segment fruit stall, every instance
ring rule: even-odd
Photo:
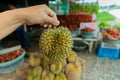
[[[77,80],[81,80],[82,76],[81,78],[84,68],[83,59],[79,58],[75,51],[72,50],[73,44],[73,38],[70,30],[66,27],[61,26],[57,28],[49,28],[43,31],[40,37],[39,42],[39,52],[32,52],[27,59],[27,61],[24,60],[25,52],[23,48],[22,50],[20,46],[17,46],[5,49],[1,51],[0,52],[0,74],[5,74],[10,73],[14,71],[19,79],[20,80],[57,80],[71,80],[75,79]]]
[[[85,70],[86,65],[86,61],[79,56],[79,53],[82,52],[84,53],[84,51],[88,52],[89,54],[96,53],[96,57],[104,58],[108,58],[116,60],[120,59],[119,58],[120,52],[119,47],[120,41],[120,32],[119,28],[120,24],[118,25],[114,25],[118,27],[110,27],[112,26],[103,22],[101,22],[98,26],[97,22],[94,22],[92,14],[95,13],[97,14],[98,9],[98,5],[97,3],[90,5],[85,4],[81,5],[78,4],[74,5],[70,3],[62,1],[64,2],[59,3],[58,1],[57,5],[60,7],[56,7],[61,10],[61,14],[58,14],[57,16],[60,22],[59,26],[55,28],[44,28],[44,30],[40,31],[41,33],[37,39],[37,45],[34,47],[38,50],[36,51],[34,50],[29,52],[26,51],[19,45],[4,49],[0,51],[0,75],[14,74],[15,78],[3,79],[4,80],[83,80],[82,77]],[[94,11],[89,8],[94,8],[92,7],[97,7]],[[80,7],[82,7],[81,11],[79,11]],[[35,29],[38,29],[37,25],[36,25]],[[26,57],[27,53],[28,54],[30,55]],[[65,12],[66,9],[71,9],[66,11]],[[73,6],[70,8],[71,4]],[[85,11],[86,8],[88,12]],[[61,4],[62,6],[61,8],[60,6]],[[55,7],[51,6],[56,9]],[[64,5],[68,4],[67,5],[67,6]]]

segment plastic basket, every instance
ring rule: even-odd
[[[23,53],[19,56],[13,60],[3,63],[0,63],[0,74],[9,73],[15,71],[18,67],[22,65],[24,61],[25,51],[23,49]]]
[[[95,37],[95,31],[91,32],[87,32],[81,31],[81,36],[85,38],[91,38]]]
[[[115,44],[119,44],[120,41],[116,39],[109,39],[105,37],[103,37],[103,42],[108,43]]]
[[[73,49],[74,50],[78,52],[85,50],[87,48],[87,44],[84,43],[78,40],[74,40],[74,44]]]
[[[104,58],[108,58],[116,60],[119,59],[119,52],[120,52],[118,48],[114,49],[116,48],[107,48],[101,47],[101,44],[98,48],[97,52],[97,56],[100,57]]]
[[[102,42],[101,47],[104,48],[117,49],[119,49],[120,44],[119,46],[119,44],[115,44]]]

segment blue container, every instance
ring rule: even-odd
[[[0,63],[0,74],[9,73],[15,71],[18,67],[22,65],[24,61],[25,51],[23,49],[23,53],[18,57],[13,60],[3,63]]]
[[[101,44],[98,48],[97,53],[98,58],[99,57],[106,58],[115,59],[115,60],[119,59],[119,53],[120,53],[119,49],[114,49],[116,48],[112,49],[114,48],[107,48],[101,47]]]
[[[85,44],[85,43],[78,40],[74,40],[73,50],[77,51],[78,52],[85,50],[87,48],[87,44]]]
[[[107,43],[110,44],[108,43],[115,44],[119,44],[120,42],[120,40],[114,39],[109,39],[105,37],[103,37],[103,42]]]
[[[81,36],[85,38],[91,38],[95,37],[95,31],[91,32],[87,32],[81,31]]]

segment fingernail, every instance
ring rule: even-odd
[[[44,24],[44,27],[47,27],[47,24]]]

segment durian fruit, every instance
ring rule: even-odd
[[[67,80],[67,79],[64,73],[59,73],[61,74],[56,75],[55,80]],[[75,80],[75,79],[74,78],[74,80]]]
[[[40,53],[41,53],[47,56],[50,52],[51,50],[52,52],[52,47],[54,46],[55,36],[54,38],[55,34],[55,30],[50,28],[49,28],[45,30],[44,30],[41,35],[40,37],[39,44]]]
[[[75,65],[74,63],[70,63],[66,65],[65,69],[65,73],[67,77],[67,80],[81,80],[82,71],[83,71],[82,67],[77,58],[77,62],[76,60]]]
[[[50,66],[50,71],[54,74],[59,74],[62,70],[62,63],[60,62],[52,64]]]
[[[61,60],[62,65],[63,69],[67,63],[67,60],[65,58],[62,62]]]
[[[27,77],[27,80],[34,80],[33,77],[32,73],[31,75],[30,73]]]
[[[29,69],[28,72],[27,80],[34,80],[33,74],[33,70],[31,69]]]
[[[40,80],[41,78],[42,70],[43,70],[41,66],[38,66],[34,68],[33,71],[33,76],[34,80]]]
[[[41,61],[39,57],[32,55],[30,55],[29,60],[30,65],[33,67],[40,65]]]
[[[70,54],[67,58],[68,63],[74,63],[77,57],[78,57],[76,53],[73,51],[72,50]]]
[[[42,76],[40,80],[54,80],[55,76],[54,74],[47,70],[45,70],[42,72]]]
[[[71,33],[67,27],[62,27],[61,25],[61,27],[50,29],[52,28],[45,29],[47,30],[44,30],[41,36],[39,41],[39,45],[40,53],[44,54],[45,56],[49,58],[49,62],[50,64],[59,62],[63,60],[67,57],[68,57],[71,50],[72,50],[73,44],[73,39]]]
[[[44,70],[45,69],[50,68],[48,67],[49,63],[49,58],[42,54],[41,55],[40,59],[41,57],[41,64]]]

